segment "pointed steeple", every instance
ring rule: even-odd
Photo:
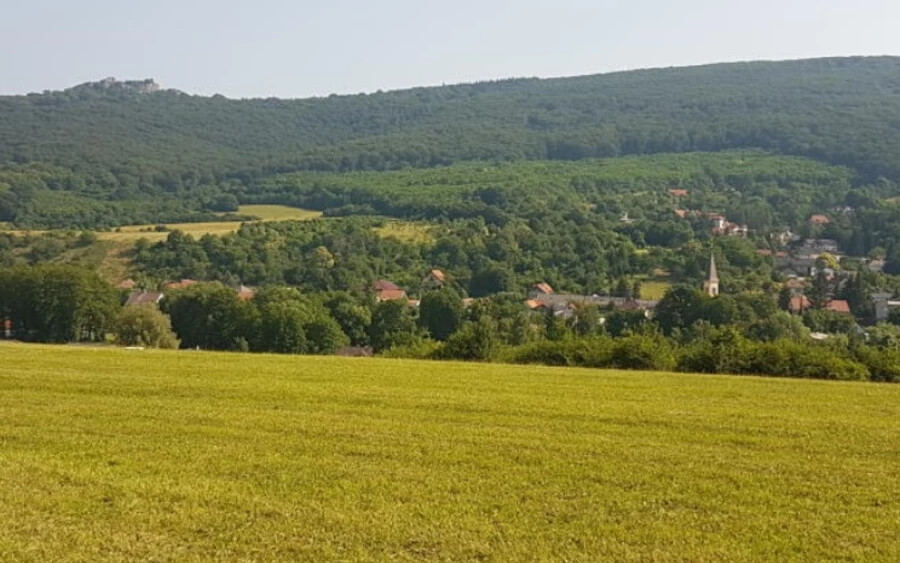
[[[715,261],[714,254],[711,253],[710,261],[709,274],[709,282],[718,282],[719,280],[717,272],[717,269]]]
[[[717,297],[719,294],[719,280],[714,255],[711,254],[708,280],[703,284],[705,292],[711,297]]]

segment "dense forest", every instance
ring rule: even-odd
[[[276,172],[386,170],[441,166],[467,161],[573,160],[620,156],[756,148],[779,154],[804,156],[853,169],[853,183],[900,180],[900,58],[880,57],[730,64],[630,72],[562,79],[522,79],[303,100],[231,100],[220,96],[202,97],[157,88],[151,82],[93,82],[59,92],[0,97],[0,220],[39,226],[110,226],[123,223],[202,219],[204,212],[228,206],[220,199],[222,192],[246,192]]]

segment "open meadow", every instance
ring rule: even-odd
[[[900,387],[875,384],[406,361],[40,346],[3,343],[0,349],[0,552],[10,561],[101,560],[559,560],[807,560],[900,561]]]
[[[115,231],[97,232],[98,238],[103,241],[129,242],[133,243],[139,239],[144,238],[151,242],[155,242],[166,239],[171,231],[178,230],[196,237],[208,234],[216,236],[222,236],[236,231],[241,227],[242,221],[222,221],[218,222],[176,223],[166,224],[167,231],[154,231],[155,225],[139,225],[125,226]],[[308,220],[318,218],[322,216],[320,212],[278,205],[241,205],[237,213],[257,217],[262,221],[281,221]]]

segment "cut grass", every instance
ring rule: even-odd
[[[900,556],[900,387],[886,385],[404,361],[118,350],[0,344],[0,551],[6,560],[471,560],[899,560]]]
[[[652,300],[660,300],[671,286],[670,282],[661,280],[655,280],[650,279],[641,281],[641,299]]]
[[[427,223],[420,222],[391,220],[381,227],[376,228],[376,233],[383,238],[393,238],[401,242],[408,244],[428,244],[434,242],[434,237],[432,231],[433,226]]]
[[[263,221],[277,221],[308,220],[322,217],[322,212],[280,205],[260,205],[244,205],[239,207],[238,213],[257,217]]]
[[[136,241],[141,238],[154,242],[167,239],[169,231],[179,230],[194,237],[198,237],[208,234],[216,236],[220,236],[236,232],[243,222],[237,221],[223,221],[221,222],[183,223],[166,224],[168,231],[160,232],[154,231],[155,225],[138,225],[121,227],[118,232],[97,232],[98,239],[109,241]],[[255,216],[264,221],[278,221],[309,220],[321,217],[323,213],[308,210],[277,205],[246,205],[240,207],[238,213]]]

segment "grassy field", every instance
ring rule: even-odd
[[[649,300],[660,300],[665,294],[672,284],[668,281],[662,280],[647,279],[641,281],[641,298]]]
[[[401,242],[408,244],[426,244],[434,242],[434,237],[432,232],[433,226],[425,222],[403,221],[392,220],[380,227],[376,228],[376,232],[380,237],[387,238],[394,238]]]
[[[825,560],[898,561],[900,551],[900,386],[869,384],[360,359],[284,357],[0,344],[0,553],[9,561],[189,560],[656,560],[660,561]]]
[[[244,205],[239,208],[239,213],[257,217],[263,221],[275,221],[308,220],[323,216],[321,212],[307,210],[278,205]],[[120,228],[118,232],[98,232],[98,238],[103,241],[126,242],[133,242],[141,238],[145,238],[153,243],[168,238],[169,232],[158,232],[154,230],[155,225],[134,225]],[[219,236],[235,232],[241,225],[241,221],[221,221],[223,222],[183,223],[165,224],[169,231],[179,230],[197,237],[208,234]]]

